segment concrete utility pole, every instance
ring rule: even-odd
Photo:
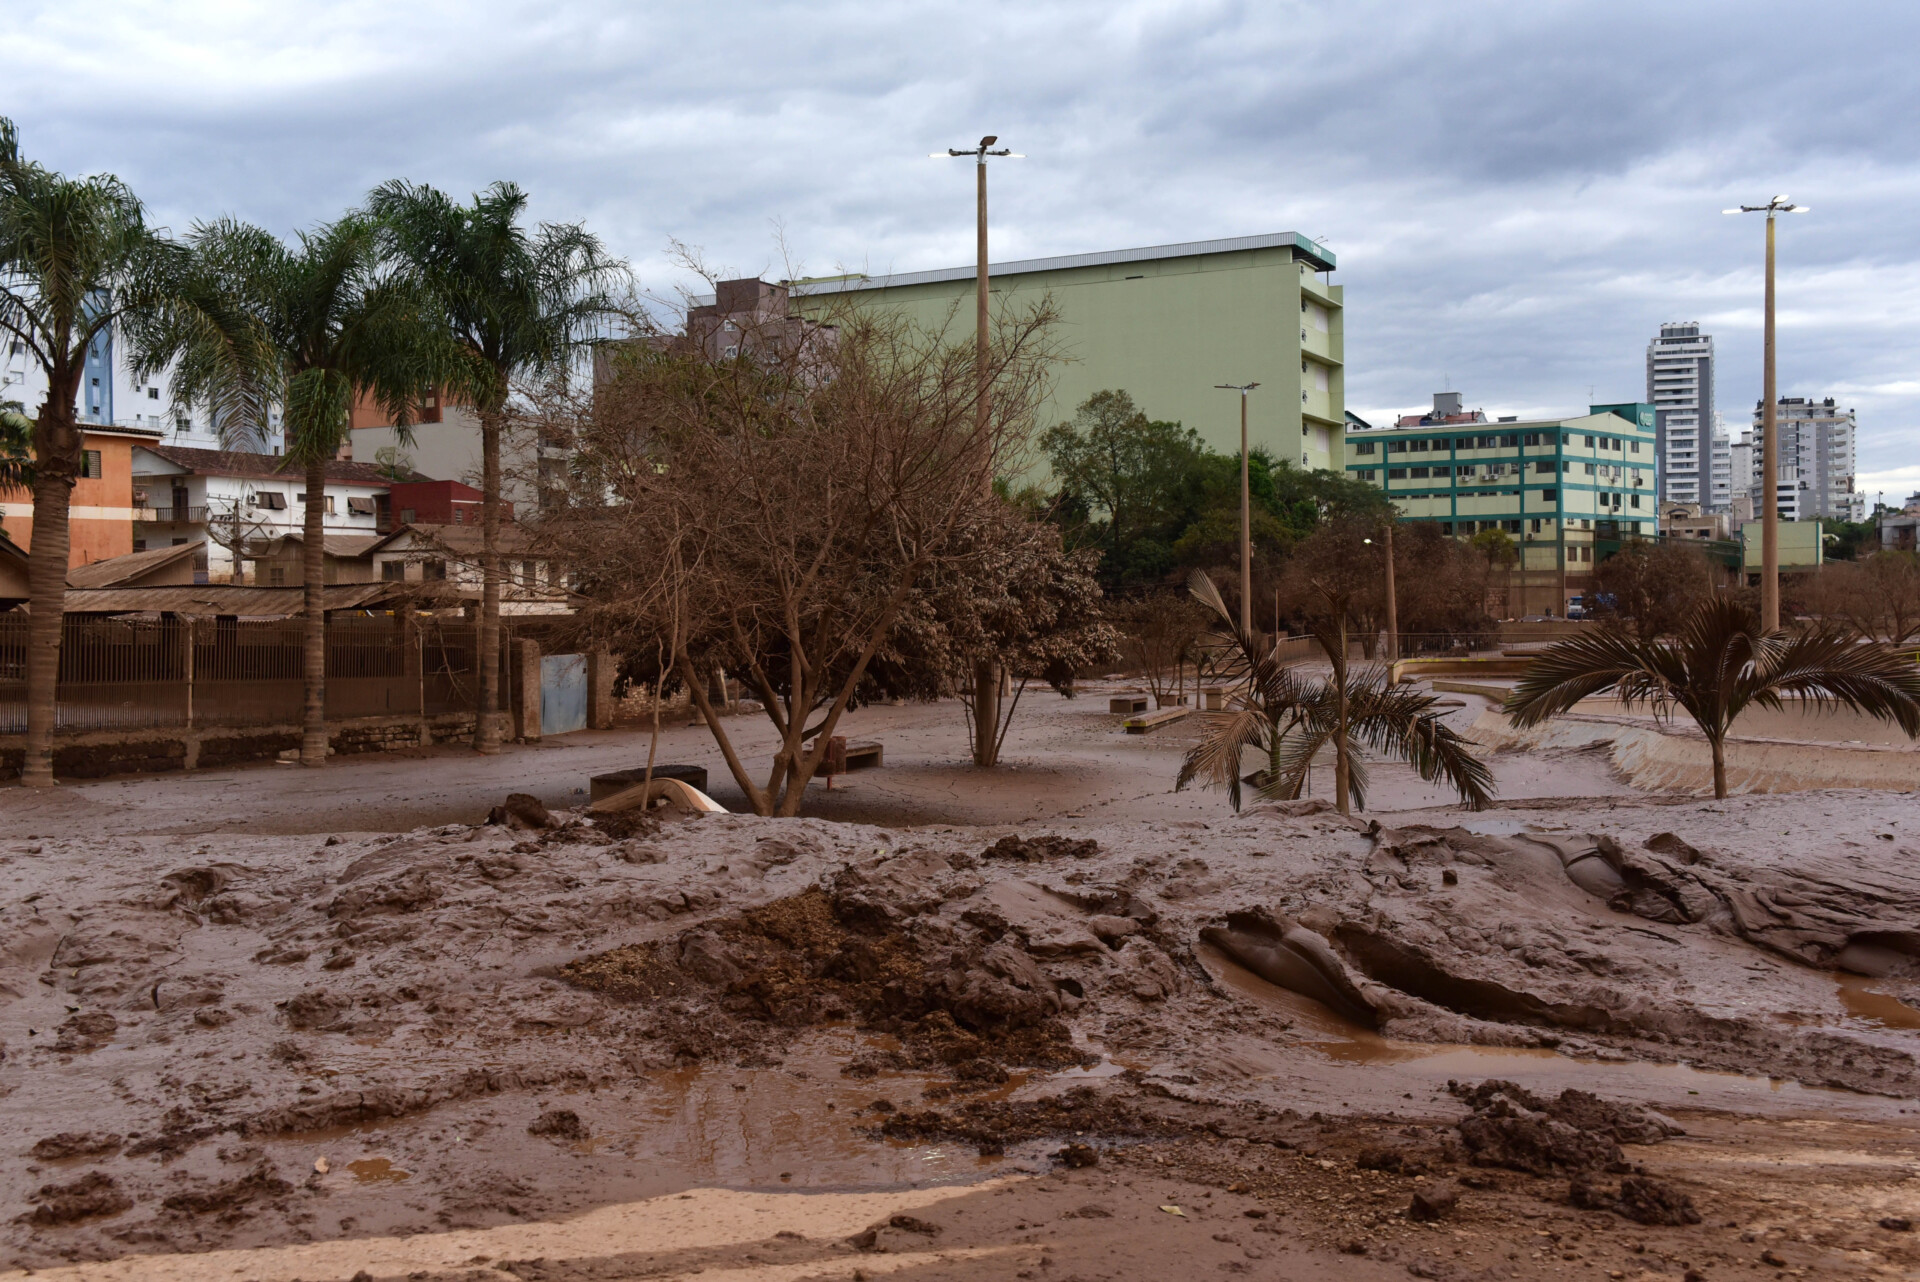
[[[976,250],[977,254],[976,325],[976,370],[977,376],[976,433],[980,449],[988,449],[991,401],[987,168],[988,157],[1021,158],[1009,149],[992,149],[998,138],[987,134],[972,148],[930,153],[936,159],[970,156],[976,158]],[[1002,671],[996,657],[979,659],[974,668],[974,764],[985,767],[997,764]],[[990,489],[994,479],[989,473],[982,482]]]
[[[1241,482],[1240,505],[1240,626],[1242,633],[1251,636],[1252,623],[1251,606],[1251,561],[1248,411],[1248,393],[1260,385],[1256,382],[1243,385],[1215,385],[1217,390],[1236,390],[1240,395],[1240,478]]]
[[[1766,215],[1763,362],[1762,431],[1762,517],[1761,626],[1764,631],[1778,630],[1780,623],[1778,521],[1778,456],[1775,292],[1775,219],[1779,213],[1807,213],[1810,207],[1792,205],[1784,194],[1760,206],[1743,206],[1722,211],[1726,214],[1762,212]]]
[[[1387,661],[1390,665],[1399,660],[1397,609],[1397,593],[1395,576],[1393,531],[1397,518],[1397,509],[1392,509],[1384,526],[1383,547],[1385,559],[1384,582],[1386,603]],[[1374,540],[1369,538],[1363,541],[1370,546]]]

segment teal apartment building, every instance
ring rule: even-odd
[[[1515,612],[1564,614],[1567,601],[1585,591],[1594,563],[1617,549],[1623,539],[1657,535],[1659,476],[1654,407],[1646,403],[1593,405],[1585,415],[1545,420],[1487,422],[1483,413],[1462,411],[1457,394],[1437,394],[1433,413],[1405,417],[1390,428],[1351,426],[1345,437],[1348,474],[1386,489],[1403,521],[1439,523],[1442,533],[1464,538],[1486,529],[1503,529],[1517,545],[1520,559],[1513,576]]]

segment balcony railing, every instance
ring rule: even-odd
[[[177,506],[156,507],[138,504],[134,510],[134,520],[141,523],[154,524],[205,524],[208,519],[208,508],[204,506]]]

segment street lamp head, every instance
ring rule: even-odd
[[[988,135],[981,138],[980,147],[992,147],[998,140],[997,135]]]
[[[1787,205],[1789,202],[1789,197],[1783,194],[1773,197],[1771,203],[1778,205]]]

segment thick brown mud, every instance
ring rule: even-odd
[[[734,816],[607,828],[568,814],[372,837],[42,837],[0,845],[0,864],[16,889],[0,910],[0,1112],[13,1145],[0,1169],[0,1268],[496,1230],[713,1186],[780,1192],[965,1188],[994,1177],[1128,1169],[1285,1207],[1304,1188],[1391,1187],[1395,1205],[1295,1219],[1299,1248],[1336,1252],[1364,1230],[1376,1263],[1448,1223],[1496,1224],[1507,1196],[1559,1215],[1685,1236],[1770,1216],[1704,1159],[1745,1117],[1884,1129],[1858,1152],[1907,1152],[1920,1028],[1920,879],[1909,843],[1870,805],[1824,819],[1821,840],[1766,844],[1704,807],[1525,813],[1379,828],[1296,804],[1207,821],[1053,830],[899,830]],[[1820,1248],[1904,1259],[1872,1224]],[[1875,1184],[1858,1201],[1892,1219],[1918,1211]],[[1451,1187],[1413,1210],[1415,1184]]]

